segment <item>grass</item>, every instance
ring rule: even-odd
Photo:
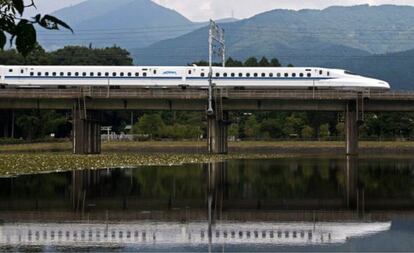
[[[85,156],[62,153],[43,153],[41,154],[0,154],[0,177],[7,177],[28,174],[32,174],[78,170],[91,169],[120,168],[134,168],[140,166],[172,166],[186,164],[196,164],[216,162],[233,159],[266,159],[282,157],[278,155],[258,155],[247,154],[216,155],[194,154],[129,154],[123,153],[115,154],[89,155]]]
[[[104,142],[102,145],[103,152],[128,152],[135,151],[137,152],[146,150],[151,151],[156,151],[160,152],[165,151],[180,151],[179,149],[190,151],[202,151],[206,149],[207,144],[203,141],[149,141],[147,142]],[[345,142],[335,141],[243,141],[241,142],[230,142],[228,147],[232,148],[243,151],[243,150],[247,151],[260,152],[259,148],[290,149],[329,148],[345,148]],[[72,147],[70,142],[59,142],[55,143],[45,143],[23,144],[0,145],[0,153],[25,153],[29,152],[33,153],[54,152],[71,152]],[[414,142],[394,141],[381,142],[377,141],[361,141],[359,146],[363,149],[371,148],[386,149],[393,149],[397,150],[404,149],[414,149]]]

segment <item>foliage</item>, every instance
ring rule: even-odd
[[[319,136],[322,138],[326,138],[329,137],[330,133],[329,130],[329,126],[328,124],[324,124],[320,126],[320,132]]]
[[[70,30],[73,32],[69,25],[54,16],[38,14],[30,20],[23,17],[23,15],[26,8],[35,7],[33,0],[29,5],[25,5],[24,0],[2,0],[0,3],[0,48],[3,50],[7,42],[7,37],[10,37],[10,44],[14,43],[18,52],[25,56],[26,56],[36,48],[37,40],[37,34],[34,25],[38,25],[43,28],[50,30],[58,30],[61,28],[65,28]]]
[[[260,126],[256,119],[256,116],[252,115],[251,117],[250,115],[245,124],[245,133],[246,137],[253,138],[258,138],[259,136],[260,130]]]
[[[136,134],[146,134],[150,135],[151,138],[157,137],[161,137],[162,135],[162,131],[164,130],[165,126],[160,114],[159,113],[155,113],[153,114],[144,114],[139,120],[133,127],[133,133]]]
[[[302,130],[301,134],[302,138],[307,139],[308,139],[312,138],[314,134],[314,130],[310,126],[306,125]]]

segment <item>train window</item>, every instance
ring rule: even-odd
[[[136,72],[135,75],[137,77],[139,77],[139,72]]]
[[[323,73],[322,69],[321,71],[320,69],[319,74],[322,75]]]
[[[49,72],[45,72],[45,76],[49,76]]]
[[[298,74],[301,76],[299,77],[304,77],[304,74],[302,73]]]
[[[309,77],[311,77],[311,73],[307,73],[307,77],[311,78]]]
[[[296,73],[292,73],[292,77],[296,77]]]
[[[250,73],[246,73],[246,77],[250,77]]]
[[[156,74],[158,72],[155,70],[154,69],[153,74]]]
[[[120,76],[123,77],[124,75],[123,71],[122,73],[121,71]]]
[[[90,72],[90,76],[93,77],[94,76],[94,72]]]
[[[191,75],[192,73],[191,69],[190,71],[189,69],[188,74]]]
[[[9,69],[9,72],[13,72],[13,69]]]
[[[85,72],[83,72],[82,75],[84,77],[88,74]]]
[[[56,76],[56,74],[58,73],[54,72],[53,71],[52,76]]]
[[[21,72],[22,75],[24,72],[24,70],[22,68],[20,72]]]
[[[79,76],[79,72],[75,72],[75,76]]]
[[[97,75],[99,77],[103,74],[100,72],[98,72]]]
[[[277,73],[277,77],[281,77],[281,73]]]
[[[231,77],[235,77],[235,73],[231,73]]]
[[[67,76],[71,76],[73,74],[71,72],[67,72]]]
[[[146,71],[145,73],[144,71],[143,76],[146,77],[147,75]]]
[[[38,72],[37,75],[40,76],[41,76],[41,72]]]
[[[223,77],[227,77],[227,73],[225,73],[224,72]]]
[[[284,74],[285,77],[289,77],[289,74],[287,73]]]
[[[133,76],[132,75],[131,71],[130,73],[129,71],[127,75],[129,76],[127,77],[129,77]]]
[[[266,77],[266,74],[264,73],[261,74],[262,77]]]
[[[269,77],[273,77],[273,73],[269,73]]]
[[[328,70],[327,75],[328,76],[330,76],[330,72]]]
[[[105,72],[105,76],[108,77],[109,76],[109,72]]]
[[[30,76],[34,76],[34,72],[30,72]]]
[[[60,72],[60,76],[64,76],[64,72]]]
[[[115,73],[114,71],[112,74],[113,77],[116,77],[117,75],[116,71]]]
[[[258,77],[258,73],[254,73],[254,77]]]
[[[216,77],[220,77],[220,73],[216,73]]]
[[[200,76],[203,77],[205,76],[205,73],[201,73]]]
[[[243,73],[239,73],[239,77],[243,77]]]

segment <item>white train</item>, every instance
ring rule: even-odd
[[[209,68],[196,66],[178,67],[147,67],[133,66],[129,67],[109,66],[0,66],[0,83],[2,87],[40,88],[45,87],[99,86],[120,87],[167,88],[182,87],[207,88],[209,84]],[[344,70],[319,68],[253,68],[213,67],[213,82],[217,87],[240,88],[305,89],[346,89],[369,90],[387,90],[391,88],[387,82],[357,75]]]

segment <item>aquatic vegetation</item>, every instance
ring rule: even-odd
[[[14,176],[26,174],[30,174],[65,171],[75,170],[92,169],[117,168],[131,168],[141,166],[170,166],[188,164],[216,162],[233,159],[258,159],[275,158],[279,157],[278,155],[266,154],[241,154],[219,155],[191,154],[138,154],[116,153],[97,155],[90,155],[86,156],[57,153],[44,153],[40,154],[0,154],[0,176]]]

